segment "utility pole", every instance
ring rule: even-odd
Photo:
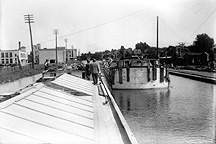
[[[24,15],[25,21],[27,22],[24,22],[29,24],[30,36],[31,43],[32,57],[32,67],[34,70],[34,56],[33,45],[32,34],[31,27],[31,23],[34,23],[33,15],[31,14],[27,14],[29,15]]]
[[[66,65],[67,63],[67,39],[65,39],[65,43],[66,53]]]
[[[158,15],[157,17],[157,60],[159,58],[158,53],[158,28],[159,30],[158,25]]]
[[[73,59],[73,53],[74,55],[73,50],[73,44],[72,47],[72,61]]]
[[[56,65],[57,67],[58,62],[58,60],[57,57],[58,59],[57,54],[57,34],[59,34],[59,33],[58,29],[54,29],[54,32],[56,40]]]

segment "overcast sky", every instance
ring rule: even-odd
[[[216,41],[216,0],[0,0],[1,12],[0,11],[1,25],[0,30],[1,34],[0,41],[0,49],[5,50],[18,48],[18,41],[21,41],[22,45],[23,46],[27,47],[27,51],[30,51],[30,37],[28,24],[24,20],[24,14],[34,14],[34,23],[32,24],[33,42],[35,44],[41,43],[42,48],[55,48],[55,36],[53,33],[53,29],[59,29],[58,40],[58,46],[65,46],[65,39],[67,38],[68,42],[67,44],[69,49],[73,44],[73,48],[80,49],[81,53],[90,51],[90,52],[118,49],[119,49],[122,44],[125,48],[134,48],[136,43],[141,42],[145,42],[151,46],[156,46],[156,17],[159,16],[159,47],[166,47],[170,45],[178,45],[179,42],[183,42],[187,45],[191,45],[195,39],[197,34],[207,33],[207,34]]]

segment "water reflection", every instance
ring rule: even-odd
[[[124,90],[115,90],[114,89],[113,94],[115,97],[116,102],[118,103],[120,108],[124,113],[128,113],[128,111],[132,111],[143,110],[145,111],[150,110],[154,113],[165,108],[165,109],[169,109],[167,108],[169,101],[170,91],[167,89],[163,89],[165,90]]]
[[[170,89],[144,90],[115,90],[112,92],[116,101],[120,108],[128,123],[140,144],[144,144],[149,143],[154,144],[174,144],[193,143],[197,144],[202,143],[212,143],[215,136],[215,98],[216,96],[215,85],[208,84],[192,80],[174,76],[171,76],[172,84]]]

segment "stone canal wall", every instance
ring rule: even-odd
[[[173,69],[169,69],[169,73],[174,75],[181,76],[186,78],[190,78],[191,79],[200,81],[213,84],[216,84],[216,76],[215,76],[216,74],[212,72],[203,72],[188,70],[183,70],[179,69],[177,70]]]
[[[29,66],[31,65],[26,65],[28,66],[22,66],[22,69],[19,68],[19,66],[13,67],[0,67],[0,84],[1,84],[13,81],[21,78],[30,76],[41,73],[44,69],[44,66],[42,65],[35,65],[35,69],[33,69]]]

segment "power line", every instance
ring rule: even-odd
[[[92,44],[87,45],[78,47],[79,49],[82,48],[91,46],[96,45],[100,43],[102,43],[108,41],[117,37],[125,37],[127,33],[128,35],[129,32],[127,32],[125,33],[121,33],[113,36],[107,39],[105,39],[101,41],[96,42]],[[145,22],[144,25],[145,25],[153,20],[155,20],[155,17]]]
[[[215,13],[216,9],[216,7],[214,10],[205,20],[192,34],[188,39],[190,38],[202,27],[211,16]]]
[[[90,27],[76,32],[65,35],[58,38],[58,39],[70,36],[71,35],[72,35],[83,32],[96,28],[110,23],[120,20],[133,15],[140,13],[148,9],[150,8],[148,8],[146,9],[144,9],[130,14],[117,18],[103,23]],[[50,40],[42,42],[41,41],[41,45],[42,43],[46,43],[54,40],[55,39],[50,39]]]
[[[185,39],[184,39],[179,35],[177,34],[175,30],[172,29],[172,28],[165,24],[166,23],[162,20],[161,19],[161,23],[166,27],[168,31],[170,30],[172,35],[179,39],[182,39],[180,40],[185,41]],[[166,34],[165,36],[167,37]]]

